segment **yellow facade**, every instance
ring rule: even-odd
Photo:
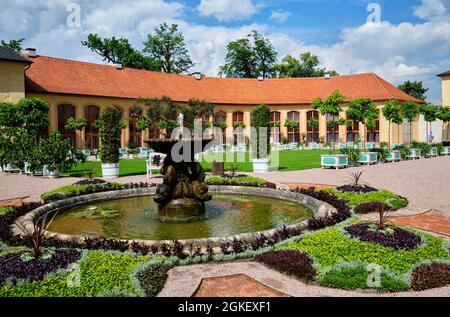
[[[447,76],[442,76],[442,105],[446,106],[450,106],[450,75],[445,75]],[[446,124],[448,125],[444,126],[443,133],[444,139],[446,139],[450,134],[450,124]]]
[[[45,94],[29,93],[27,97],[37,97],[42,99],[49,103],[50,107],[49,117],[50,119],[50,132],[58,130],[58,106],[65,104],[71,105],[75,107],[75,114],[76,118],[81,118],[85,117],[85,108],[88,106],[95,106],[99,107],[100,111],[109,106],[118,106],[123,110],[124,118],[127,122],[130,114],[130,110],[136,105],[134,99],[102,98],[104,97]],[[225,113],[227,126],[226,133],[227,140],[234,135],[233,126],[233,113],[238,112],[242,112],[245,126],[243,133],[247,143],[251,134],[251,113],[254,106],[216,105],[215,110]],[[299,134],[307,133],[307,112],[313,109],[307,105],[290,105],[282,106],[278,105],[270,106],[271,111],[279,112],[281,125],[280,130],[281,138],[288,136],[288,130],[283,124],[288,117],[288,113],[292,111],[299,111]],[[384,105],[382,102],[376,104],[380,110],[380,114],[379,135],[380,141],[389,142],[389,124],[381,114],[381,110]],[[403,127],[392,124],[391,129],[391,143],[403,143]],[[325,116],[319,116],[319,129],[318,133],[320,137],[326,137],[327,133],[327,125]],[[84,131],[77,132],[76,141],[78,147],[85,147],[85,138]],[[130,131],[128,126],[122,133],[122,146],[126,148],[130,135]],[[347,141],[347,129],[344,125],[339,128],[339,138],[345,142]],[[413,122],[413,139],[417,139],[418,135],[418,122]],[[143,131],[141,139],[146,140],[149,136],[148,131]],[[347,105],[344,105],[341,117],[346,118]],[[360,139],[364,134],[364,129],[361,123],[359,127]],[[140,145],[145,146],[144,142]]]
[[[96,106],[101,111],[109,106],[119,106],[123,111],[124,118],[128,125],[122,132],[122,146],[126,147],[131,135],[129,123],[130,111],[136,104],[134,99],[73,95],[46,93],[26,93],[24,81],[24,64],[5,61],[0,61],[0,102],[15,102],[24,97],[38,97],[49,103],[50,107],[49,115],[50,121],[49,133],[58,130],[58,106],[63,105],[71,105],[75,110],[75,118],[87,117],[85,111],[87,106]],[[251,115],[254,105],[216,105],[215,110],[225,113],[227,126],[226,133],[227,142],[231,142],[234,134],[233,121],[233,113],[240,112],[245,128],[243,132],[246,142],[249,142],[251,133]],[[272,112],[280,112],[280,140],[288,136],[288,129],[284,127],[284,123],[288,117],[289,112],[298,112],[299,130],[296,136],[307,133],[307,113],[313,110],[310,105],[268,105]],[[378,102],[377,105],[380,110],[379,127],[378,133],[380,142],[403,143],[403,133],[403,126],[391,125],[391,138],[389,138],[389,124],[380,113],[385,102]],[[327,134],[327,121],[325,117],[319,115],[319,121],[318,136],[326,138]],[[86,146],[86,131],[77,131],[75,139],[78,147],[82,148]],[[445,100],[450,101],[450,75],[443,83]],[[347,143],[347,126],[341,126],[338,130],[340,140]],[[414,121],[412,140],[419,138],[419,124]],[[140,138],[143,142],[137,146],[145,146],[143,141],[149,138],[149,131],[143,131]],[[364,130],[362,124],[359,124],[359,138],[364,139]],[[346,118],[347,105],[344,105],[341,117]]]
[[[25,97],[24,67],[27,67],[22,63],[12,62],[10,61],[0,60],[0,102],[16,102],[21,99]]]

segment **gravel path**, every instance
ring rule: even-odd
[[[433,296],[446,297],[450,297],[450,286],[419,292],[410,291],[399,293],[377,293],[373,291],[349,291],[306,284],[296,279],[270,269],[259,263],[247,261],[249,262],[235,262],[219,264],[205,264],[177,267],[170,270],[168,279],[163,289],[158,296],[161,297],[190,297],[196,290],[200,284],[203,278],[209,278],[221,276],[227,276],[239,274],[244,274],[253,279],[273,289],[295,297],[371,297],[375,296],[388,297],[428,297]]]

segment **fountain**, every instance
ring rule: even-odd
[[[186,221],[205,214],[205,202],[212,200],[212,195],[208,194],[208,187],[205,183],[205,171],[199,163],[195,159],[195,155],[205,151],[206,147],[212,140],[208,139],[177,140],[169,139],[151,139],[146,141],[150,148],[156,151],[167,155],[163,162],[161,170],[161,175],[163,175],[163,184],[159,185],[154,200],[158,205],[158,213],[161,218],[165,220],[179,220]],[[180,146],[180,159],[175,159],[172,155],[172,150],[175,145]]]

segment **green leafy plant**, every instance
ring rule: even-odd
[[[284,127],[290,130],[294,130],[299,128],[298,127],[299,123],[297,121],[293,120],[286,119],[285,122]]]
[[[252,130],[257,134],[252,136],[253,140],[257,140],[253,144],[257,146],[252,146],[253,157],[258,159],[262,158],[266,158],[270,153],[270,108],[265,105],[259,105],[253,109],[252,116]]]
[[[407,158],[411,155],[411,151],[410,148],[404,145],[397,145],[395,146],[394,146],[393,150],[397,150],[400,151],[400,152],[402,159],[406,159]]]
[[[412,123],[415,118],[419,115],[419,105],[415,103],[410,101],[406,101],[401,106],[403,117],[404,118],[408,120],[409,124],[410,131],[412,131]],[[411,139],[412,135],[410,135],[410,139],[409,141],[411,144]]]
[[[383,115],[389,123],[389,129],[388,136],[389,134],[388,148],[390,149],[392,141],[391,129],[392,123],[394,123],[398,125],[398,131],[397,135],[399,138],[400,132],[400,125],[403,121],[401,103],[397,100],[389,100],[385,105],[382,110]]]
[[[119,150],[121,143],[120,139],[121,137],[121,128],[120,123],[122,119],[122,112],[118,108],[112,107],[108,107],[102,112],[98,121],[100,128],[100,136],[101,140],[100,153],[100,157],[103,163],[119,163]]]
[[[364,128],[364,139],[363,146],[365,152],[366,146],[366,134],[367,128],[374,128],[376,120],[379,116],[379,111],[375,103],[371,99],[365,98],[360,98],[353,100],[349,103],[349,107],[347,111],[347,118],[352,120],[356,120],[362,123]]]
[[[339,116],[342,110],[342,105],[345,101],[345,97],[337,90],[324,100],[317,98],[313,100],[312,105],[313,109],[320,109],[321,114],[325,116],[327,115],[331,116],[332,120],[332,135],[334,136]],[[336,154],[336,149],[335,140],[333,136],[333,153]]]
[[[73,131],[73,132],[77,131],[81,131],[80,132],[87,127],[87,120],[84,118],[82,118],[76,119],[72,117],[67,120],[67,122],[64,128],[68,131]],[[81,145],[81,139],[79,144]],[[81,138],[81,134],[80,137]]]
[[[392,207],[393,210],[397,210],[404,207],[408,206],[408,201],[391,192],[384,190],[380,190],[375,192],[363,193],[359,193],[343,192],[333,189],[325,191],[328,191],[347,202],[351,208],[353,208],[361,204],[371,202],[380,202],[385,203]]]
[[[38,147],[34,149],[33,153],[29,161],[31,165],[32,170],[42,169],[45,165],[51,173],[58,171],[66,172],[71,170],[72,166],[78,162],[84,162],[86,159],[82,152],[76,149],[69,138],[65,138],[58,132],[53,132],[48,139],[41,139]]]
[[[354,148],[346,147],[348,148],[341,149],[339,153],[344,154],[348,156],[349,164],[353,166],[356,165],[360,157],[361,151],[359,148],[355,147]]]

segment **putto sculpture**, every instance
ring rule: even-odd
[[[205,182],[206,172],[195,158],[196,154],[203,152],[205,148],[212,140],[195,139],[189,140],[169,140],[153,139],[145,142],[154,150],[167,155],[163,162],[161,170],[161,175],[163,175],[163,184],[158,186],[156,195],[154,199],[158,206],[158,212],[161,218],[167,220],[187,220],[201,216],[205,213],[205,202],[212,200],[212,195],[208,194],[208,187]],[[175,145],[177,150],[173,151]]]

